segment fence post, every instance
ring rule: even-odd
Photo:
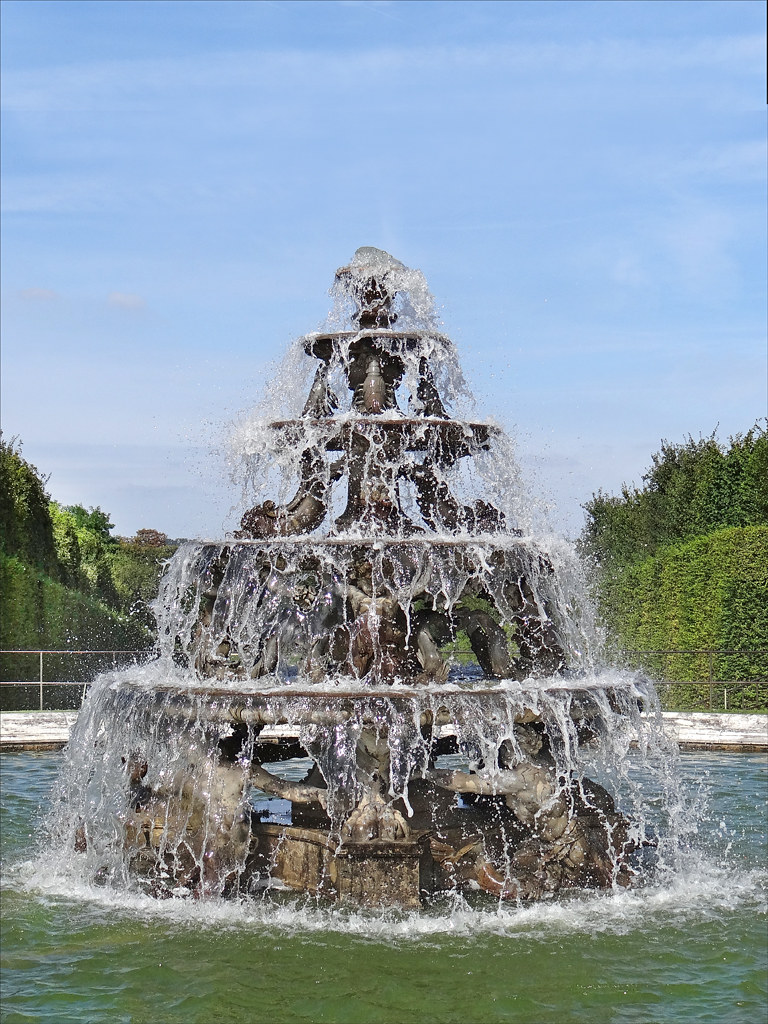
[[[43,712],[43,651],[39,651],[39,710]]]
[[[713,652],[710,648],[708,652],[709,658],[709,710],[712,711],[713,705]]]

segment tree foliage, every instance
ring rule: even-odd
[[[18,557],[28,564],[42,569],[55,577],[58,575],[58,562],[52,527],[48,509],[50,499],[45,489],[45,481],[36,468],[22,457],[22,444],[14,437],[8,443],[0,437],[0,550],[9,557]]]
[[[603,566],[632,564],[653,555],[661,549],[724,528],[768,524],[768,436],[764,428],[757,424],[746,433],[730,438],[728,447],[719,443],[714,435],[696,440],[691,437],[683,444],[664,442],[643,479],[643,488],[624,486],[618,498],[599,491],[586,505],[587,521],[581,541],[583,551]]]
[[[168,537],[163,533],[157,530],[144,528],[137,531],[136,535],[132,540],[133,545],[139,548],[161,548],[169,545]]]
[[[176,544],[169,541],[165,534],[154,530],[146,530],[137,532],[137,537],[130,540],[121,539],[111,553],[110,564],[113,582],[119,596],[119,607],[142,620],[150,629],[154,629],[155,621],[151,606],[157,595],[158,581],[164,565],[176,549]],[[138,535],[150,533],[164,542],[142,543]]]
[[[0,605],[2,648],[77,646],[128,649],[150,645],[155,624],[150,605],[156,594],[159,575],[175,547],[162,532],[149,529],[139,531],[136,538],[127,541],[113,536],[114,523],[100,507],[63,506],[51,500],[39,471],[22,457],[20,444],[14,439],[9,444],[0,439]]]
[[[87,510],[81,506],[60,506],[55,502],[50,502],[49,509],[58,560],[60,567],[59,577],[66,585],[98,600],[116,610],[125,611],[114,583],[111,565],[112,553],[118,541],[108,533],[112,525],[107,515],[98,508]]]
[[[699,649],[743,650],[747,653],[722,655],[712,667],[716,678],[737,680],[765,678],[768,659],[757,651],[768,648],[768,434],[759,424],[721,445],[714,435],[678,444],[663,442],[643,480],[643,488],[623,487],[619,497],[598,493],[586,506],[587,522],[580,541],[582,552],[593,559],[602,618],[616,647],[648,651]],[[666,658],[663,672],[668,680],[709,678],[709,655],[694,659],[683,655]]]
[[[80,505],[65,506],[65,510],[73,520],[76,527],[98,538],[105,544],[116,544],[116,539],[112,537],[110,532],[114,527],[108,514],[102,511],[99,507],[87,509]]]

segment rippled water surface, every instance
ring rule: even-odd
[[[96,888],[75,890],[64,874],[39,857],[41,826],[61,754],[2,754],[2,1020],[8,1024],[25,1021],[226,1022],[479,1022],[764,1022],[768,1016],[765,838],[768,763],[758,755],[684,755],[681,761],[684,784],[692,793],[704,783],[709,798],[691,848],[683,852],[673,873],[634,891],[584,896],[528,907],[444,900],[419,913],[355,913],[276,892],[257,902],[236,904],[131,898]]]

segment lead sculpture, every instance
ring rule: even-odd
[[[166,678],[152,687],[114,683],[100,713],[130,718],[120,750],[101,739],[102,758],[114,762],[113,786],[123,804],[109,844],[101,837],[107,812],[82,806],[74,843],[105,874],[122,873],[155,894],[231,895],[281,886],[375,906],[414,907],[444,890],[481,890],[500,899],[532,900],[567,889],[629,885],[639,838],[606,789],[575,770],[575,752],[601,740],[619,717],[637,715],[637,687],[591,689],[574,675],[561,594],[551,560],[485,497],[460,498],[461,468],[490,450],[497,427],[452,418],[439,383],[443,362],[454,352],[450,340],[412,315],[410,289],[421,277],[378,249],[365,248],[336,273],[336,291],[352,306],[350,329],[306,335],[302,349],[318,363],[301,416],[268,423],[263,447],[298,485],[285,502],[265,500],[246,511],[233,540],[183,546],[164,580],[159,618]]]

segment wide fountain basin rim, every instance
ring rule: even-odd
[[[531,538],[514,534],[500,532],[483,534],[440,536],[426,533],[397,537],[377,535],[366,535],[322,536],[311,534],[301,534],[261,538],[206,539],[195,542],[205,545],[269,547],[299,546],[306,545],[317,546],[354,547],[369,546],[376,550],[382,550],[387,547],[417,546],[466,548],[479,547],[487,548],[490,544],[494,549],[505,549],[530,544]]]
[[[204,697],[229,700],[289,698],[313,701],[386,700],[424,701],[433,706],[439,699],[460,697],[483,698],[529,696],[565,693],[591,695],[609,693],[613,691],[630,691],[632,695],[643,696],[637,685],[640,679],[632,677],[621,681],[613,680],[610,684],[569,679],[558,680],[550,678],[524,681],[504,681],[495,686],[461,686],[457,684],[410,686],[397,683],[387,686],[356,687],[329,687],[284,684],[258,688],[239,686],[211,686],[207,681],[197,685],[188,681],[175,685],[171,681],[149,685],[138,680],[120,679],[119,688],[132,687],[139,692],[172,695],[191,698]]]
[[[441,686],[437,687],[401,687],[397,685],[356,689],[346,689],[294,688],[290,686],[278,686],[260,689],[238,689],[201,686],[174,687],[170,683],[152,687],[155,691],[202,693],[218,696],[260,696],[267,697],[284,695],[294,697],[325,699],[329,698],[352,699],[391,697],[407,698],[453,696],[461,694],[477,696],[489,696],[516,693],[512,686],[482,687]],[[600,692],[620,688],[615,685],[579,684],[565,681],[561,683],[549,683],[545,686],[517,684],[521,692]]]
[[[486,705],[485,711],[501,720],[523,724],[542,720],[544,709],[537,698],[569,693],[575,699],[569,703],[567,714],[574,720],[591,720],[600,715],[600,706],[594,698],[598,693],[609,700],[611,690],[624,690],[633,699],[643,698],[642,692],[627,682],[624,686],[574,685],[574,681],[549,681],[546,686],[504,686],[467,689],[447,686],[416,688],[379,687],[339,690],[280,687],[248,690],[220,687],[161,684],[149,686],[122,680],[117,689],[149,700],[152,713],[164,718],[234,725],[275,726],[284,725],[296,728],[307,725],[333,727],[354,721],[377,729],[388,728],[394,715],[397,719],[418,721],[418,728],[446,728],[475,718],[483,701]]]

